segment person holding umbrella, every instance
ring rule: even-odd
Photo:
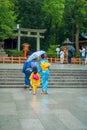
[[[75,48],[71,45],[69,45],[67,46],[68,50],[68,63],[71,64],[71,60],[73,56],[74,51],[75,53]]]
[[[46,52],[42,50],[38,51],[37,51],[33,53],[29,56],[27,60],[28,62],[41,56],[41,60],[37,63],[38,73],[40,73],[41,81],[42,88],[42,92],[40,93],[44,94],[47,94],[48,86],[49,70],[50,64],[46,58]]]
[[[41,55],[41,59],[38,63],[38,72],[39,72],[41,76],[41,80],[42,90],[41,94],[49,94],[47,93],[48,89],[48,84],[49,72],[50,64],[46,58],[46,56],[47,58],[46,53],[45,53]]]
[[[27,59],[26,61],[24,63],[22,70],[22,71],[25,75],[24,80],[25,84],[24,85],[25,89],[28,88],[30,89],[28,90],[31,90],[31,86],[29,77],[30,77],[32,70],[33,67],[36,66],[34,59],[33,59],[29,61]],[[27,52],[27,58],[28,59],[29,55]]]
[[[64,44],[67,48],[67,53],[68,63],[71,64],[71,60],[73,56],[74,51],[75,53],[75,48],[73,46],[73,42],[70,41],[68,37],[63,43],[63,46]]]

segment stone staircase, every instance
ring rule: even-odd
[[[57,69],[51,69],[50,71],[49,84],[49,88],[73,88],[71,87],[78,88],[80,87],[85,88],[87,87],[87,70],[69,70],[59,69],[61,70]],[[21,71],[20,69],[0,69],[0,88],[23,88],[24,86],[24,75]]]
[[[72,87],[76,87],[74,88],[79,87],[87,87],[87,70],[60,70],[54,69],[56,70],[51,70],[51,74],[49,80],[49,86],[51,86],[52,88],[52,86],[57,88],[58,87],[62,88],[67,87],[65,88]]]

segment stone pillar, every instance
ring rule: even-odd
[[[40,36],[38,31],[37,33],[37,51],[41,50],[40,49]]]
[[[19,52],[20,50],[20,29],[18,29],[18,41],[17,45],[18,43],[18,48],[17,48]]]

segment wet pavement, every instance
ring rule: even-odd
[[[32,91],[27,90],[29,89],[19,88],[0,88],[0,130],[87,130],[87,88],[49,88],[48,90],[48,94],[46,95],[42,95],[40,94],[41,90],[41,88],[38,88],[37,90],[37,94],[35,95],[32,94]],[[80,69],[87,70],[87,65],[68,65],[52,64],[51,68],[66,69]],[[11,69],[11,68],[18,69],[16,68],[20,69],[22,68],[22,64],[11,64],[13,65],[7,64],[0,64],[0,69],[6,69],[4,68]]]
[[[71,69],[80,70],[87,70],[87,63],[86,65],[76,64],[63,64],[55,63],[51,63],[51,67],[49,68],[54,69],[69,69],[73,70]],[[24,64],[12,64],[6,63],[8,64],[4,63],[6,64],[0,64],[0,69],[22,69],[23,65]]]
[[[47,95],[41,95],[40,93],[41,89],[39,87],[36,95],[33,95],[32,92],[27,89],[26,90],[22,88],[3,88],[1,89],[0,90],[0,130],[87,130],[87,90],[85,87],[84,89],[80,88],[53,88],[49,88],[49,90]]]

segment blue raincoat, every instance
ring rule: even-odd
[[[30,87],[31,86],[30,83],[29,77],[30,77],[32,70],[32,69],[35,65],[34,61],[32,60],[30,61],[25,61],[23,67],[22,71],[25,75],[24,79],[25,85],[25,86]]]
[[[38,72],[40,73],[41,77],[41,82],[42,88],[42,92],[46,93],[48,89],[48,85],[49,71],[49,66],[48,69],[44,70],[41,68],[41,64],[45,62],[46,63],[48,63],[48,60],[44,59],[43,59],[38,63]]]

